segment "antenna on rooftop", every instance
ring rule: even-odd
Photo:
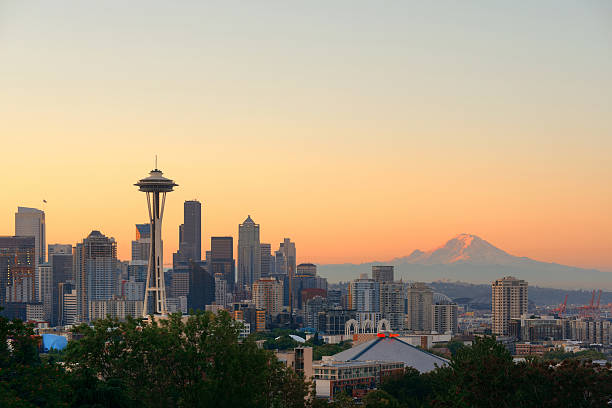
[[[155,169],[157,169],[157,153],[155,156]]]

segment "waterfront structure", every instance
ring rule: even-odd
[[[458,332],[458,307],[457,303],[446,301],[439,301],[432,305],[432,330],[438,333],[443,334],[449,333],[454,334]]]
[[[526,281],[517,279],[514,277],[509,276],[497,280],[492,283],[492,313],[493,317],[492,326],[492,333],[498,335],[508,335],[509,321],[514,318],[519,318],[528,311],[528,284]]]
[[[35,251],[34,268],[46,261],[46,229],[45,212],[34,208],[24,207],[18,207],[18,210],[15,214],[15,236],[31,236],[35,238]]]
[[[149,313],[148,300],[150,295],[152,299],[152,313],[164,315],[167,314],[164,276],[163,267],[162,228],[162,223],[166,194],[172,191],[177,185],[174,181],[164,177],[161,170],[155,169],[151,171],[149,176],[139,181],[135,186],[139,186],[139,190],[146,193],[148,206],[148,211],[151,228],[151,247],[149,253],[148,269],[146,283],[143,311],[144,317]]]
[[[75,280],[77,292],[77,319],[82,322],[89,322],[89,302],[96,300],[106,300],[112,298],[118,285],[117,260],[117,247],[115,239],[104,236],[100,231],[94,230],[80,243],[75,246],[73,265],[75,270]]]
[[[275,279],[273,278],[261,278],[253,283],[253,291],[252,289],[253,298],[256,308],[265,310],[268,315],[275,316],[281,312],[283,303],[283,284]]]
[[[407,285],[406,290],[407,308],[405,328],[412,332],[430,332],[432,329],[432,316],[433,290],[421,282],[418,282]]]
[[[392,330],[401,331],[404,329],[405,313],[405,285],[400,282],[392,282],[392,274],[393,270],[391,268],[391,280],[387,280],[388,275],[381,280],[377,280],[380,284],[380,310],[382,318],[386,319],[390,322]],[[377,278],[381,278],[380,274]]]
[[[394,282],[394,266],[382,265],[372,265],[372,279],[378,282]]]
[[[233,237],[229,236],[223,237],[211,237],[210,266],[210,271],[214,277],[217,274],[222,274],[224,279],[227,284],[227,289],[231,292],[233,292],[235,281],[235,261],[233,253],[234,248]]]
[[[246,286],[250,286],[261,277],[261,263],[260,226],[253,221],[249,215],[245,221],[239,225],[238,258],[238,284],[241,290]]]
[[[367,277],[364,273],[360,278],[350,282],[349,287],[349,303],[350,307],[358,312],[380,312],[380,283],[372,279],[367,278]]]

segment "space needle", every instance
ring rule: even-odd
[[[148,177],[142,179],[135,184],[141,192],[146,192],[151,232],[151,240],[145,291],[143,313],[143,317],[147,317],[149,309],[148,304],[149,295],[153,296],[153,314],[158,315],[167,315],[167,311],[163,264],[162,241],[162,220],[164,209],[166,193],[173,191],[173,187],[178,186],[174,181],[164,177],[162,171],[156,168],[150,172]]]

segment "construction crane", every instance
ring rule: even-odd
[[[585,305],[578,308],[580,311],[580,317],[585,318],[590,317],[594,318],[599,315],[600,305],[602,290],[600,289],[598,294],[597,303],[595,303],[595,298],[596,290],[593,290],[592,295],[591,301],[590,301],[589,305]]]
[[[551,311],[554,312],[558,313],[560,317],[563,317],[566,311],[567,302],[568,296],[568,294],[566,294],[565,297],[564,302],[556,308]]]

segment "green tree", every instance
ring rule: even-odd
[[[363,401],[366,408],[400,408],[400,405],[397,399],[385,391],[381,390],[377,390],[370,392],[364,397]]]
[[[428,406],[428,399],[431,397],[433,389],[431,383],[431,375],[427,374],[422,374],[417,370],[411,367],[406,367],[403,375],[399,377],[391,377],[384,381],[380,388],[396,399],[402,406],[415,407]]]
[[[97,321],[92,327],[82,325],[75,330],[83,338],[69,344],[65,359],[75,373],[90,369],[107,383],[112,381],[116,390],[125,390],[130,400],[139,401],[146,407],[164,407],[168,406],[193,407],[202,405],[220,407],[284,407],[303,406],[309,390],[307,383],[277,360],[271,352],[257,348],[253,337],[239,342],[239,323],[232,320],[228,313],[222,312],[217,315],[199,312],[185,319],[179,314],[172,315],[167,319],[147,323],[139,320],[129,319],[125,322],[109,319]]]

